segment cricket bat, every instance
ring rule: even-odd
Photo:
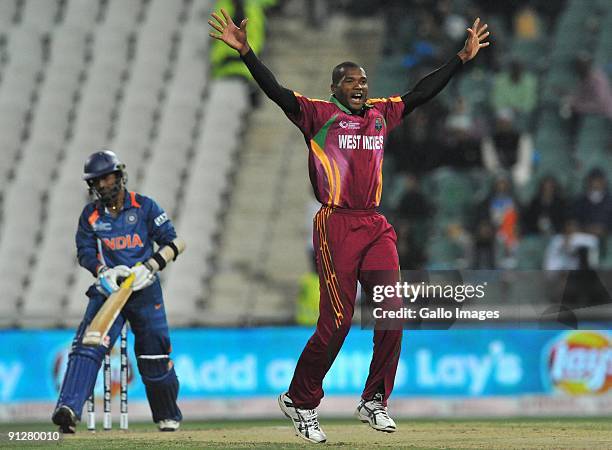
[[[108,297],[86,330],[83,339],[83,345],[90,346],[95,346],[102,345],[104,339],[118,315],[129,298],[132,292],[132,285],[135,278],[135,274],[130,274],[121,284],[119,289]]]
[[[106,336],[121,310],[127,302],[132,292],[132,284],[136,275],[132,274],[121,283],[119,289],[108,297],[86,330],[82,342],[86,346],[95,346],[102,345]],[[147,262],[154,273],[160,270],[182,253],[186,246],[184,240],[177,238],[169,245],[165,246],[157,252],[157,259],[154,257],[150,258]]]

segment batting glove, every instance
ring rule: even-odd
[[[143,289],[151,285],[156,279],[155,275],[151,269],[145,264],[138,263],[131,268],[131,273],[135,274],[135,278],[132,287],[133,291],[138,291]]]
[[[124,265],[120,265],[112,268],[105,266],[99,269],[96,284],[97,290],[106,296],[108,296],[119,289],[118,278],[127,278],[131,273],[130,268]]]

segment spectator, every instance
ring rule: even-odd
[[[517,228],[519,215],[518,210],[518,204],[515,200],[510,179],[503,174],[497,178],[491,193],[479,209],[479,218],[476,228],[475,245],[476,268],[487,268],[478,265],[485,263],[490,264],[495,268],[512,268],[515,264],[515,251],[518,243]]]
[[[307,19],[307,23],[309,27],[313,30],[317,30],[325,27],[328,18],[329,10],[329,6],[327,0],[306,0],[304,3],[304,15]],[[350,13],[350,10],[347,11]]]
[[[451,112],[447,117],[443,134],[443,138],[439,149],[440,153],[439,157],[440,165],[446,165],[459,168],[480,167],[482,163],[480,147],[481,143],[478,135],[476,122],[471,113],[465,99],[459,97]]]
[[[514,24],[514,36],[518,39],[532,41],[540,39],[542,24],[539,15],[533,7],[529,5],[525,5],[517,11],[513,18]]]
[[[574,115],[581,116],[587,114],[591,114],[602,115],[612,119],[612,90],[608,79],[604,71],[600,68],[594,65],[592,59],[589,55],[584,54],[577,57],[574,63],[574,67],[579,79],[578,83],[574,90],[567,100],[566,106]]]
[[[567,220],[564,224],[563,231],[552,238],[546,250],[544,261],[544,270],[579,270],[589,268],[596,268],[599,262],[598,239],[595,235],[588,233],[580,232],[577,223],[573,220]]]
[[[539,184],[538,191],[529,204],[522,213],[522,232],[527,235],[532,234],[537,234],[550,235],[557,234],[562,232],[565,219],[566,207],[566,203],[561,191],[561,188],[558,182],[554,177],[549,175],[544,177]]]
[[[509,108],[498,111],[496,122],[495,130],[492,136],[485,137],[482,142],[482,158],[485,166],[491,173],[496,173],[502,170],[511,172],[514,185],[521,186],[528,182],[530,178],[533,155],[533,143],[531,137],[526,133],[521,134],[517,130],[514,124],[514,116]]]
[[[219,41],[214,40],[211,45],[208,55],[210,63],[212,78],[219,78],[234,77],[248,80],[250,102],[253,107],[258,107],[260,103],[260,91],[254,84],[252,76],[235,51]],[[249,17],[249,32],[250,46],[255,52],[260,53],[264,47],[266,19],[264,8],[274,3],[273,1],[247,0],[216,0],[215,10],[225,9],[239,23],[244,17]]]
[[[488,217],[481,217],[477,224],[474,236],[474,252],[472,268],[479,270],[492,270],[496,268],[495,261],[495,232],[493,226]]]
[[[422,193],[418,178],[412,174],[407,173],[403,176],[405,184],[405,188],[404,193],[398,205],[398,215],[401,220],[423,220],[427,219],[431,216],[432,208],[429,202],[423,193]]]
[[[527,2],[527,0],[500,1],[482,0],[475,0],[474,3],[482,12],[484,16],[490,17],[494,16],[499,18],[504,21],[504,28],[509,29],[512,25],[510,22],[517,8],[522,4]]]
[[[589,233],[580,232],[576,222],[568,219],[564,225],[563,233],[555,235],[552,239],[546,251],[544,261],[544,269],[550,271],[549,276],[548,296],[552,303],[559,303],[566,308],[593,306],[609,301],[609,296],[595,271],[599,264],[599,240],[597,236]]]
[[[457,257],[454,262],[455,266],[460,269],[468,269],[470,263],[473,259],[474,244],[471,236],[465,229],[461,223],[453,222],[446,227],[447,236],[452,245],[457,251]]]
[[[310,326],[315,325],[318,318],[319,308],[319,281],[316,266],[316,257],[312,239],[313,219],[312,221],[313,214],[320,208],[320,203],[312,196],[306,205],[306,220],[304,224],[304,230],[306,241],[306,250],[308,262],[308,270],[300,277],[299,284],[299,288],[295,313],[295,320],[298,325],[305,326]]]
[[[464,39],[464,31],[470,25],[463,14],[459,14],[453,10],[453,0],[437,0],[434,8],[438,23],[448,38],[450,42],[458,43]]]
[[[498,73],[494,78],[491,99],[491,104],[495,112],[510,108],[516,116],[521,129],[525,129],[529,123],[533,111],[536,105],[537,99],[537,79],[535,75],[525,70],[523,66],[519,60],[515,59],[510,61],[507,69]]]
[[[593,234],[601,239],[603,244],[612,225],[612,197],[609,192],[605,174],[600,168],[595,168],[587,175],[585,190],[583,193],[576,201],[573,208],[573,215],[582,231]]]
[[[439,167],[441,155],[436,150],[440,148],[439,144],[440,138],[440,130],[443,125],[447,112],[441,103],[434,99],[428,104],[415,110],[411,115],[411,120],[401,127],[399,127],[390,134],[385,152],[385,162],[390,155],[398,171],[409,172],[418,174],[430,171],[434,168]]]
[[[295,314],[295,319],[297,324],[303,326],[312,326],[316,324],[319,312],[319,280],[316,272],[306,272],[300,277],[299,284],[299,290]]]
[[[418,178],[412,174],[403,175],[405,186],[404,194],[399,202],[397,211],[398,241],[398,246],[400,262],[400,266],[411,269],[421,268],[425,262],[425,244],[427,240],[428,231],[427,230],[433,210],[432,206],[421,190]]]

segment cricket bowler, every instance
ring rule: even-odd
[[[315,196],[322,206],[314,218],[313,240],[320,283],[320,312],[316,330],[307,343],[299,359],[289,389],[279,397],[279,405],[284,414],[292,420],[297,435],[310,442],[319,443],[326,441],[326,436],[319,423],[317,408],[324,394],[322,387],[323,380],[337,355],[351,326],[358,280],[367,292],[377,285],[394,285],[399,279],[399,261],[396,245],[397,237],[392,227],[377,209],[381,199],[384,144],[390,131],[401,123],[403,117],[438,94],[466,62],[474,58],[480,49],[489,45],[487,26],[478,19],[467,30],[468,36],[464,46],[450,61],[418,82],[412,90],[400,96],[368,99],[368,81],[365,70],[355,62],[343,62],[333,69],[331,79],[331,97],[327,100],[310,99],[280,85],[272,73],[251,50],[247,38],[247,18],[237,26],[223,8],[220,14],[214,13],[208,23],[217,33],[211,32],[210,37],[220,40],[239,52],[240,57],[262,90],[303,133],[308,150],[309,174]],[[355,413],[358,419],[379,431],[394,432],[397,426],[387,412],[387,401],[392,391],[400,353],[402,329],[381,329],[377,327],[374,332],[374,351],[365,387]]]

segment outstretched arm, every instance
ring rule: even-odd
[[[412,90],[401,96],[405,106],[404,115],[409,113],[419,106],[427,102],[441,91],[455,74],[461,69],[464,63],[474,58],[480,49],[489,45],[489,42],[483,42],[490,34],[487,30],[487,24],[480,26],[480,19],[477,18],[472,27],[467,29],[468,35],[463,48],[459,53],[443,66],[420,80]]]
[[[222,18],[216,13],[212,13],[212,17],[215,21],[208,19],[209,25],[221,34],[209,33],[210,37],[222,41],[229,46],[239,52],[241,58],[257,83],[267,96],[281,107],[285,113],[294,115],[298,114],[300,110],[299,104],[292,91],[280,85],[273,74],[257,57],[248,44],[246,28],[249,19],[243,19],[238,28],[227,12],[221,8]]]

